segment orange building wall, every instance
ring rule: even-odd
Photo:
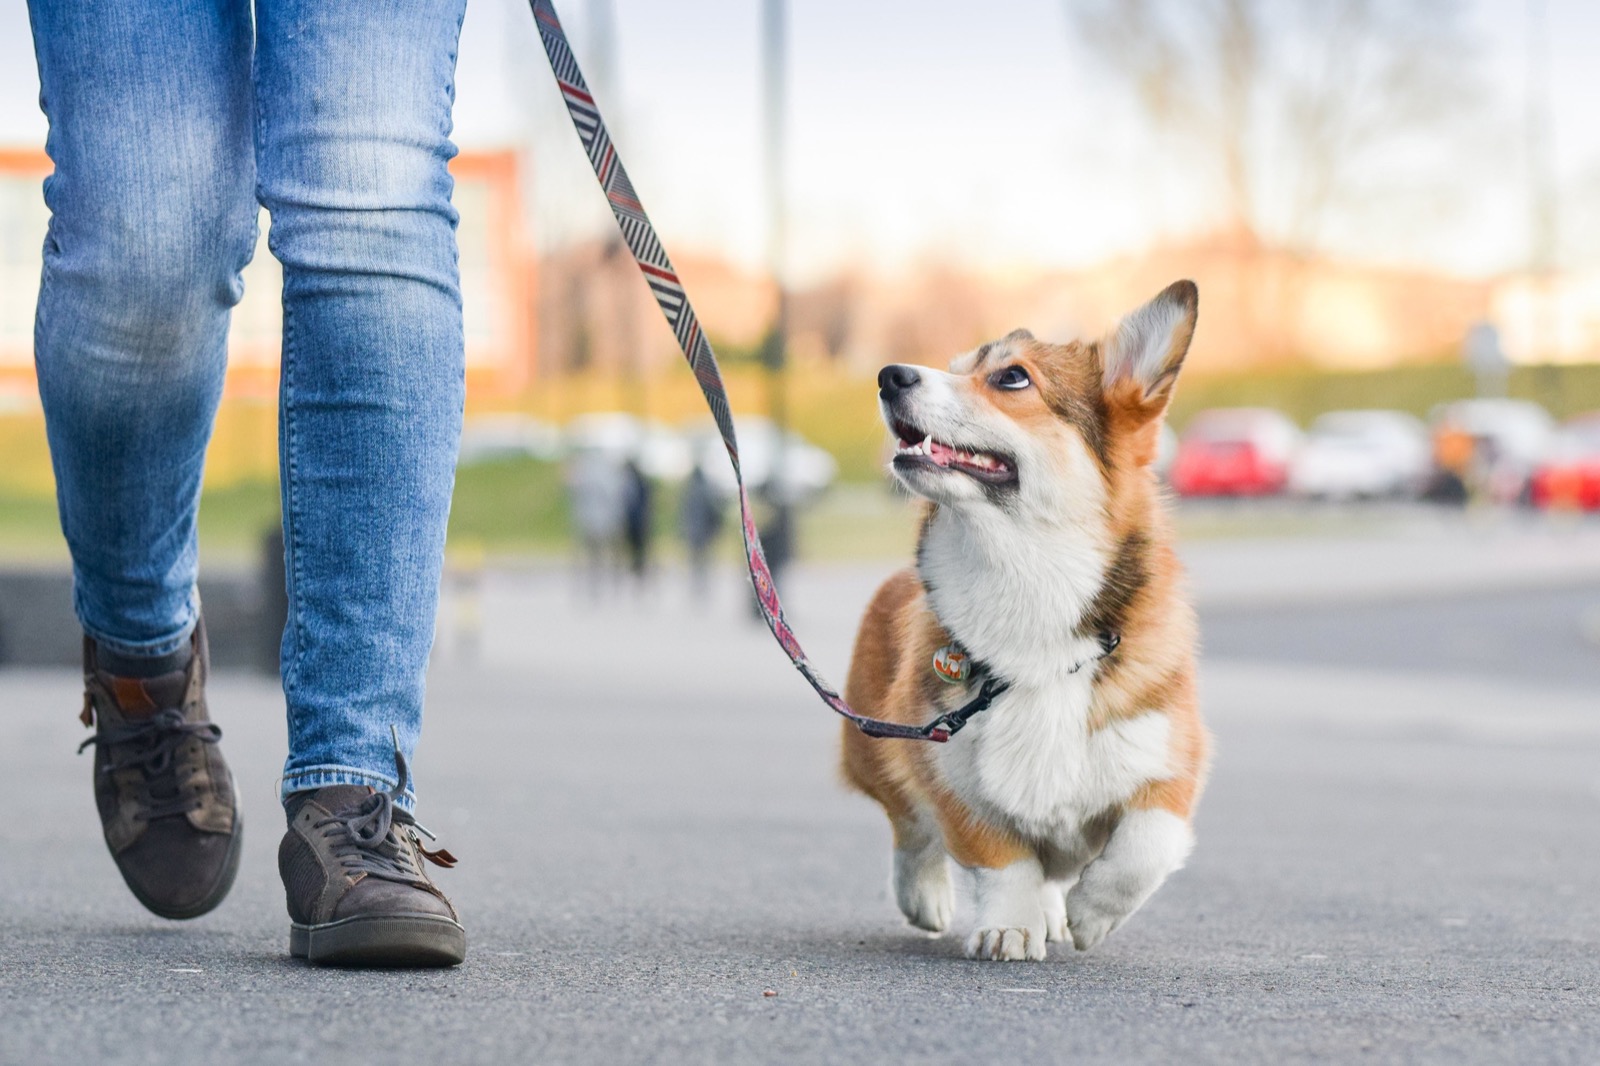
[[[490,400],[518,395],[527,389],[537,370],[537,268],[519,197],[519,160],[513,151],[461,154],[450,165],[456,181],[455,202],[462,219],[459,226],[469,398]],[[0,395],[16,403],[33,396],[34,384],[32,332],[42,244],[48,219],[40,185],[52,169],[47,155],[34,149],[0,149]],[[268,398],[276,395],[281,331],[281,273],[262,240],[245,274],[246,296],[235,310],[229,340],[229,368],[225,395],[242,398]]]

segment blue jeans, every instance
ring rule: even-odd
[[[391,724],[408,755],[418,738],[464,394],[463,338],[449,160],[455,57],[465,0],[255,0],[216,0],[29,0],[54,172],[44,183],[50,217],[36,325],[36,360],[64,532],[74,561],[76,611],[87,634],[124,655],[162,655],[180,648],[196,623],[196,517],[203,462],[223,384],[229,312],[242,296],[241,271],[253,255],[259,202],[271,215],[269,246],[284,268],[279,453],[289,611],[281,652],[289,741],[283,793],[341,783],[392,787],[395,777]]]

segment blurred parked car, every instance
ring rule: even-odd
[[[1471,447],[1464,470],[1456,471],[1476,493],[1497,502],[1508,503],[1526,499],[1533,470],[1547,458],[1556,436],[1556,422],[1542,406],[1529,401],[1495,398],[1458,401],[1436,407],[1430,419],[1437,452],[1439,443],[1454,438],[1470,439]]]
[[[1550,508],[1600,510],[1600,410],[1573,418],[1563,427],[1547,459],[1536,468],[1530,482],[1530,497],[1535,506]]]
[[[1196,415],[1182,434],[1169,479],[1175,490],[1182,496],[1206,496],[1223,495],[1256,496],[1277,494],[1285,487],[1291,461],[1300,440],[1300,430],[1282,413],[1267,408],[1225,408],[1203,411]]]
[[[554,425],[526,415],[508,413],[483,415],[468,418],[463,426],[458,462],[465,464],[513,458],[530,458],[549,461],[559,458],[562,450],[561,433]]]
[[[771,494],[782,493],[785,503],[802,503],[826,489],[837,475],[837,462],[831,454],[792,431],[782,435],[783,465],[782,478],[776,477],[780,437],[776,426],[768,418],[757,416],[737,416],[735,422],[742,472],[752,494],[761,489]],[[694,456],[705,471],[712,487],[726,497],[736,496],[736,482],[722,440],[711,423],[701,424],[694,438]]]
[[[643,420],[624,412],[602,412],[581,415],[569,422],[565,431],[566,452],[570,455],[586,452],[598,452],[620,465],[631,459],[637,462],[642,473],[651,478],[669,481],[683,480],[694,465],[690,442],[670,427],[661,423]]]
[[[1315,420],[1291,463],[1288,486],[1296,495],[1334,500],[1414,495],[1422,489],[1430,470],[1430,444],[1425,424],[1410,414],[1388,410],[1346,410],[1326,413]]]

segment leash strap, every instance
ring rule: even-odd
[[[758,535],[742,473],[729,402],[716,359],[670,261],[628,177],[568,43],[551,0],[530,0],[533,14],[563,100],[626,243],[667,320],[706,400],[736,475],[746,562],[762,615],[785,654],[823,701],[869,736],[945,742],[953,732],[940,718],[921,728],[875,719],[856,713],[811,664],[787,621]]]

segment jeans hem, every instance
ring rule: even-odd
[[[190,606],[190,615],[176,636],[141,642],[127,642],[109,636],[80,618],[80,624],[85,634],[93,640],[98,648],[124,657],[141,658],[155,658],[170,655],[181,649],[189,642],[198,623],[199,613],[191,597]]]
[[[293,793],[313,790],[336,785],[362,785],[386,792],[392,790],[396,783],[396,778],[388,774],[335,764],[309,767],[287,774],[282,778],[280,788],[280,800],[286,802]],[[404,795],[396,801],[397,805],[408,811],[415,811],[416,794],[408,787]]]

